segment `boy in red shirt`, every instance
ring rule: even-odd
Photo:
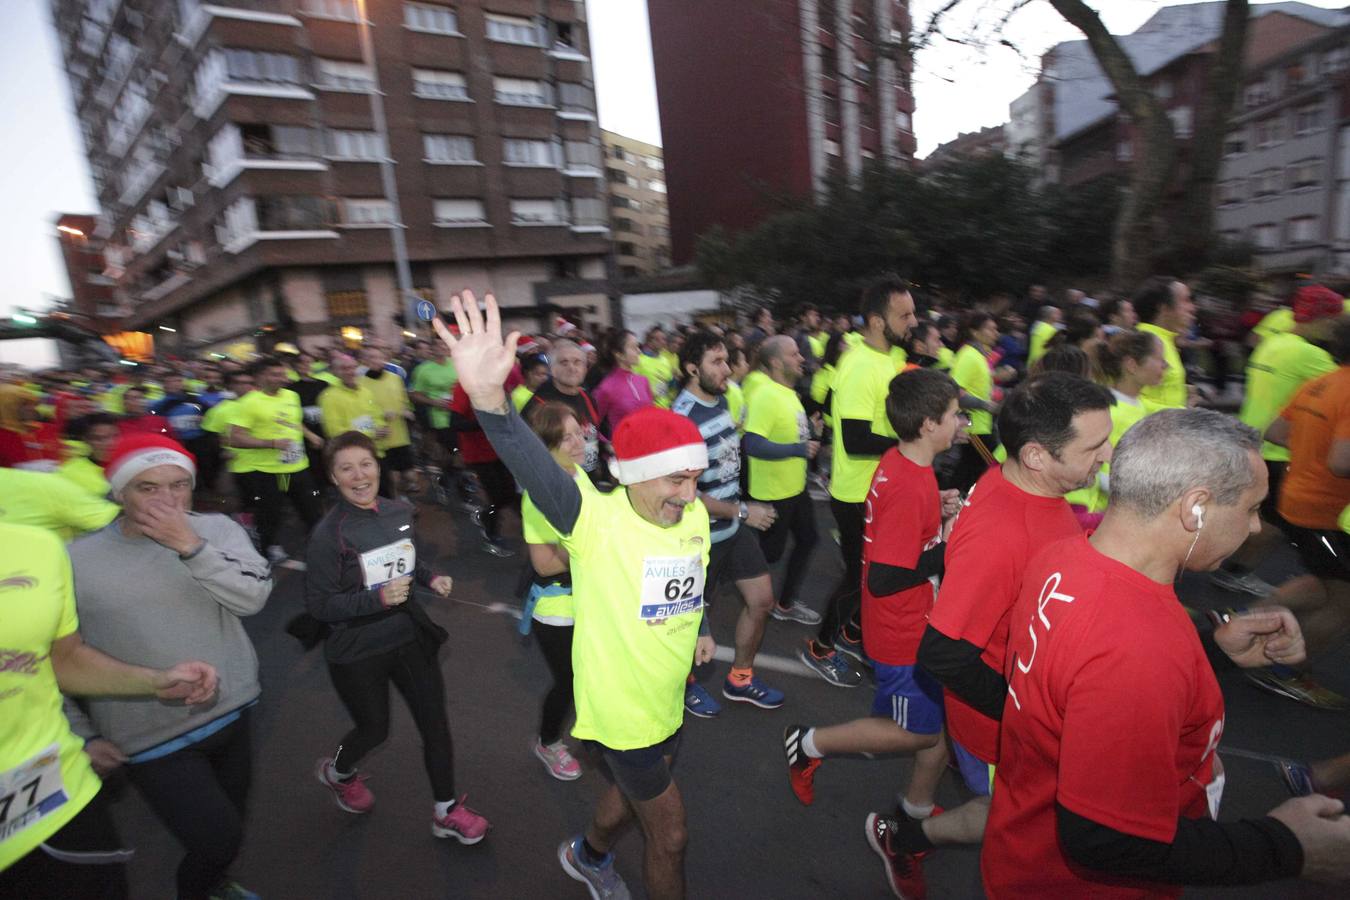
[[[450,428],[457,434],[459,451],[463,460],[477,478],[486,502],[484,506],[473,513],[474,522],[479,526],[484,538],[483,550],[499,557],[511,557],[515,554],[500,537],[499,513],[502,508],[517,507],[519,499],[511,473],[500,459],[480,426],[467,394],[460,385],[456,383],[450,406],[451,417]]]
[[[1008,702],[1004,708],[995,790],[980,864],[987,897],[1144,898],[1180,896],[1182,884],[1249,884],[1296,875],[1334,882],[1350,879],[1350,823],[1340,802],[1316,795],[1288,801],[1263,818],[1221,824],[1216,821],[1225,778],[1216,754],[1225,725],[1222,695],[1195,628],[1171,587],[1180,570],[1210,571],[1259,527],[1258,510],[1268,485],[1258,432],[1213,410],[1166,410],[1134,426],[1119,442],[1112,464],[1111,500],[1106,517],[1090,539],[1080,534],[1044,548],[1029,565],[1012,616],[1007,652]],[[1297,622],[1287,609],[1273,607],[1227,618],[1212,632],[1215,643],[1240,667],[1297,663],[1306,653]]]
[[[865,652],[874,663],[877,685],[871,716],[828,727],[788,726],[783,735],[791,788],[802,803],[809,806],[814,800],[814,777],[824,758],[832,754],[915,752],[917,764],[901,804],[906,815],[922,819],[934,814],[934,793],[948,756],[941,740],[943,709],[941,686],[916,666],[916,653],[943,566],[945,539],[961,501],[955,490],[940,494],[932,467],[933,458],[949,448],[963,423],[958,408],[958,387],[946,374],[930,369],[905,371],[890,382],[886,404],[888,419],[900,442],[882,455],[865,503],[862,584],[862,615]]]
[[[1063,495],[1092,483],[1103,462],[1110,460],[1111,392],[1081,377],[1062,372],[1048,372],[1031,378],[1008,396],[998,416],[998,427],[1009,460],[987,472],[972,490],[952,532],[946,556],[946,572],[919,648],[918,664],[943,685],[948,729],[961,775],[976,798],[927,821],[871,815],[867,819],[868,840],[883,859],[893,888],[917,872],[916,857],[940,844],[980,842],[988,812],[992,765],[998,760],[998,730],[1006,689],[1002,670],[1010,616],[1029,557],[1046,544],[1082,531]],[[909,881],[910,890],[897,896],[918,896],[922,889],[922,879]]]

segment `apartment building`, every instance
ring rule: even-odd
[[[203,351],[260,337],[314,343],[373,334],[393,339],[408,322],[409,299],[397,287],[390,228],[398,228],[406,242],[413,292],[447,309],[450,296],[465,287],[494,290],[511,315],[528,328],[557,284],[571,285],[577,294],[550,299],[606,313],[602,287],[609,239],[603,158],[596,117],[584,4],[575,0],[419,0],[246,0],[206,3],[195,0],[50,0],[101,209],[97,233],[127,326],[158,333],[175,349]],[[382,178],[382,161],[391,161],[392,191]],[[378,91],[385,123],[371,109]],[[362,16],[370,45],[362,46]]]
[[[608,131],[601,131],[609,192],[610,220],[617,274],[621,279],[653,275],[671,266],[670,235],[665,169],[661,147]]]

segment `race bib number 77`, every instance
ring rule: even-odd
[[[69,799],[61,776],[59,746],[54,742],[38,754],[15,768],[0,773],[0,843],[32,825],[65,804]]]
[[[701,555],[689,557],[649,557],[644,559],[639,615],[642,620],[659,620],[700,610],[702,604],[706,572]]]

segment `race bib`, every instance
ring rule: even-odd
[[[416,552],[413,542],[408,538],[362,553],[360,559],[364,585],[368,589],[377,588],[385,583],[404,576],[413,574],[416,563]]]
[[[1213,776],[1211,780],[1205,787],[1208,807],[1211,818],[1217,821],[1226,778],[1223,766],[1217,752],[1213,761]]]
[[[302,408],[302,414],[303,420],[307,423],[312,424],[320,422],[322,416],[322,412],[320,407],[316,405],[314,406],[306,406]]]
[[[292,464],[301,461],[305,456],[303,447],[299,442],[289,441],[285,448],[279,451],[280,455],[280,460],[282,464]]]
[[[808,420],[804,412],[797,412],[798,439],[798,443],[804,443],[812,438],[812,431]]]
[[[639,618],[649,621],[660,620],[700,610],[702,604],[706,571],[700,554],[689,557],[648,557],[643,561]]]
[[[65,804],[69,799],[61,777],[59,747],[58,743],[53,743],[38,754],[18,766],[0,774],[0,842],[33,825]]]
[[[373,417],[369,415],[364,415],[356,418],[352,421],[352,429],[368,436],[374,436],[376,429],[375,422]]]

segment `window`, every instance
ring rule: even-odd
[[[1118,141],[1116,147],[1116,160],[1123,162],[1127,162],[1133,160],[1133,145],[1130,139],[1126,138]]]
[[[912,131],[912,121],[910,113],[903,111],[897,111],[896,116],[896,126],[900,131],[908,133]],[[837,155],[837,149],[833,155]]]
[[[223,51],[227,75],[232,80],[297,84],[301,82],[301,67],[299,58],[288,54],[229,48]]]
[[[419,97],[444,100],[469,100],[466,78],[463,74],[456,72],[413,68],[414,94]]]
[[[1256,124],[1256,143],[1258,147],[1266,147],[1284,140],[1285,134],[1283,116],[1275,116],[1260,122]]]
[[[410,30],[449,35],[458,35],[457,19],[455,11],[449,7],[419,3],[404,3],[404,25]]]
[[[477,161],[472,137],[464,136],[423,134],[425,160],[429,162],[457,164],[473,163]]]
[[[1260,249],[1276,249],[1279,245],[1278,225],[1271,223],[1252,226],[1252,239],[1255,246]]]
[[[1323,59],[1322,68],[1324,74],[1336,74],[1350,67],[1350,47],[1338,47],[1328,52]]]
[[[1246,152],[1247,144],[1246,133],[1243,131],[1238,131],[1230,134],[1225,142],[1224,149],[1224,155],[1228,157],[1238,156]]]
[[[551,199],[512,199],[510,203],[512,223],[520,225],[557,225],[566,224],[563,201]]]
[[[1158,100],[1163,101],[1171,100],[1174,94],[1173,85],[1170,79],[1161,79],[1154,87],[1153,93]]]
[[[551,106],[551,94],[548,85],[543,81],[497,77],[494,80],[494,99],[500,104],[531,106]]]
[[[638,200],[624,196],[615,194],[611,194],[610,199],[610,207],[618,209],[631,209],[639,212],[642,206]]]
[[[595,99],[593,90],[583,85],[574,83],[560,82],[558,86],[559,106],[562,112],[574,116],[586,118],[595,118]]]
[[[344,198],[342,201],[344,225],[389,225],[395,221],[391,202],[381,198]]]
[[[333,205],[329,200],[315,196],[272,195],[255,198],[259,226],[264,230],[304,230],[329,227],[335,220]]]
[[[626,232],[631,233],[636,231],[635,221],[627,218],[616,216],[613,220],[613,225],[615,230],[621,232]]]
[[[824,140],[824,149],[827,155],[836,157],[840,155],[840,147],[838,142],[828,138]]]
[[[664,171],[664,163],[662,157],[654,156],[645,156],[643,160],[646,166],[654,171]]]
[[[1242,179],[1236,179],[1231,181],[1223,182],[1219,185],[1219,204],[1225,206],[1240,203],[1245,199],[1244,185]]]
[[[503,162],[507,165],[557,168],[558,164],[558,147],[551,141],[507,138],[503,140]]]
[[[1193,111],[1191,106],[1179,106],[1167,111],[1168,116],[1171,120],[1176,138],[1187,139],[1193,135]]]
[[[378,161],[386,157],[384,145],[378,133],[372,131],[330,130],[327,134],[327,155],[333,158],[347,160]]]
[[[622,161],[627,159],[628,157],[626,150],[621,146],[616,145],[611,148],[611,156],[615,159]]]
[[[486,17],[486,35],[489,39],[501,42],[531,46],[542,46],[539,28],[531,19],[487,13]]]
[[[598,198],[573,198],[572,203],[572,222],[575,227],[607,227],[607,218],[603,199]]]
[[[1253,195],[1258,197],[1272,195],[1280,192],[1282,188],[1281,170],[1272,168],[1257,173],[1252,177],[1253,189]]]
[[[1270,98],[1267,86],[1264,82],[1258,82],[1253,84],[1248,85],[1244,90],[1243,98],[1245,107],[1252,108],[1259,106],[1267,102]]]
[[[1322,181],[1322,160],[1311,159],[1297,162],[1288,166],[1288,185],[1291,189],[1312,187],[1320,185]]]
[[[434,204],[434,224],[444,226],[482,225],[487,224],[483,201],[477,199],[435,199]]]
[[[315,131],[303,127],[242,124],[238,126],[244,158],[249,159],[313,159],[316,155]]]
[[[564,153],[566,168],[573,170],[585,170],[596,175],[600,174],[602,167],[602,156],[600,146],[587,141],[567,141],[564,145]]]
[[[606,173],[609,182],[623,185],[633,188],[640,188],[640,182],[636,177],[621,170],[613,168],[607,168]]]
[[[670,238],[670,230],[668,226],[660,225],[652,225],[650,231],[651,236],[658,239],[667,240]]]
[[[637,256],[635,246],[632,242],[619,242],[616,246],[616,252],[622,256]]]
[[[358,19],[356,0],[303,0],[301,7],[302,12],[312,16],[354,22]]]
[[[317,85],[324,89],[360,92],[367,92],[374,89],[375,81],[371,67],[360,63],[323,59],[317,59]]]
[[[646,185],[648,189],[654,192],[662,194],[667,193],[667,188],[665,182],[660,180],[649,180]]]
[[[1304,135],[1320,129],[1323,124],[1323,109],[1319,106],[1300,107],[1295,113],[1295,134]]]
[[[369,314],[368,298],[365,290],[348,290],[344,291],[331,291],[324,293],[329,317],[354,319],[367,318]]]
[[[1294,244],[1313,243],[1319,239],[1318,228],[1319,219],[1314,216],[1302,216],[1289,219],[1287,233],[1289,243]]]

